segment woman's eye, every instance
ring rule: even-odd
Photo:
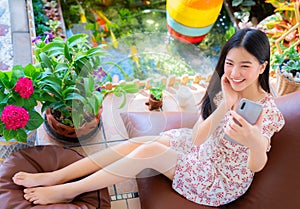
[[[245,68],[249,68],[251,67],[247,65],[243,65],[240,67]]]
[[[226,65],[228,65],[232,66],[233,64],[230,62],[225,62]]]

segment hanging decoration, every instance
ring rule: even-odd
[[[172,36],[178,40],[185,42],[194,44],[199,43],[202,41],[213,26],[221,10],[222,6],[223,0],[205,0],[207,1],[199,0],[167,0],[166,11],[167,27],[169,32]]]

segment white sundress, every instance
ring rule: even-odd
[[[171,137],[170,144],[171,148],[177,151],[178,157],[175,174],[172,185],[173,189],[188,199],[199,204],[211,206],[217,206],[226,204],[236,199],[246,192],[252,182],[254,174],[247,166],[248,154],[248,148],[231,142],[224,139],[224,128],[229,118],[229,111],[225,117],[210,138],[208,138],[201,146],[194,146],[191,141],[192,137],[192,129],[185,128],[177,129],[173,129],[160,134]],[[284,121],[282,114],[277,108],[271,95],[268,96],[259,101],[264,106],[263,129],[262,127],[263,135],[270,139],[272,135],[283,127]]]

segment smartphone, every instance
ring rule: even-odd
[[[254,124],[256,123],[263,109],[262,105],[253,101],[249,100],[245,98],[242,98],[239,103],[236,109],[236,112],[240,115],[248,122],[253,125]],[[237,144],[240,144],[234,140],[227,135],[225,134],[224,138],[227,140]]]

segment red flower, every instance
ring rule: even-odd
[[[15,87],[14,88],[15,91],[19,93],[22,98],[26,98],[26,99],[30,98],[31,94],[34,92],[33,83],[32,85],[32,80],[28,78],[22,77],[23,78],[19,78],[19,80],[17,82]]]
[[[25,127],[29,119],[30,119],[29,114],[24,108],[16,106],[10,105],[9,105],[5,107],[2,113],[1,118],[2,122],[6,125],[6,129],[10,130],[10,129],[14,130]]]

